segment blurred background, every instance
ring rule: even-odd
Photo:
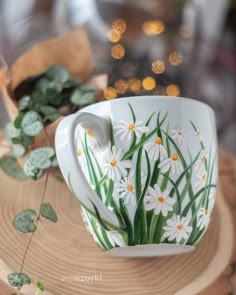
[[[13,64],[16,58],[39,41],[52,37],[62,35],[78,27],[83,26],[87,29],[93,50],[94,66],[93,74],[108,73],[108,87],[104,93],[105,98],[110,99],[126,96],[150,94],[169,95],[189,97],[208,103],[216,112],[219,141],[226,149],[236,154],[236,45],[236,0],[70,0],[0,0],[0,51],[6,60],[9,66]],[[0,127],[3,127],[8,118],[0,99]]]

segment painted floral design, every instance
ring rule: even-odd
[[[167,238],[170,241],[176,240],[177,244],[178,243],[183,239],[186,240],[191,232],[192,232],[192,228],[193,227],[189,226],[190,221],[185,217],[181,217],[180,215],[174,215],[172,218],[167,220],[166,225],[164,228],[165,232],[164,233],[163,238]]]
[[[128,176],[124,176],[122,180],[120,182],[116,182],[115,185],[115,189],[118,193],[119,198],[122,198],[124,201],[125,205],[132,204],[130,205],[134,206],[136,205],[136,201],[135,182],[135,171],[132,169],[129,173],[129,175]]]
[[[175,200],[174,199],[169,197],[170,189],[168,189],[168,188],[163,191],[161,191],[160,187],[156,184],[155,183],[154,188],[150,187],[149,186],[148,193],[144,199],[144,205],[146,210],[153,210],[155,215],[160,213],[164,216],[168,216],[167,215],[169,211],[173,211],[173,205],[175,204]]]
[[[120,124],[114,127],[115,133],[116,136],[120,136],[121,141],[126,139],[131,140],[132,136],[132,134],[135,134],[139,139],[142,135],[142,134],[149,131],[149,127],[143,125],[145,124],[141,121],[131,122],[121,121]]]
[[[145,144],[144,145],[144,150],[146,150],[150,157],[152,159],[156,161],[156,160],[160,159],[161,161],[167,158],[167,153],[164,146],[163,147],[163,142],[161,137],[155,137],[154,140]]]
[[[193,245],[198,242],[208,225],[215,201],[216,175],[215,171],[217,166],[215,154],[212,143],[208,141],[206,145],[200,129],[190,120],[184,123],[185,129],[171,125],[171,121],[167,113],[160,112],[151,114],[145,119],[139,120],[136,116],[135,111],[130,104],[126,105],[130,110],[130,118],[125,121],[111,123],[111,144],[100,155],[96,148],[96,140],[92,130],[84,130],[77,139],[77,157],[83,171],[92,188],[96,191],[97,195],[108,208],[115,213],[120,224],[119,228],[102,219],[98,209],[93,212],[81,204],[86,215],[86,221],[88,229],[102,248],[106,250],[127,245],[168,243]],[[193,152],[189,146],[193,138],[197,139],[196,143],[197,147]],[[125,141],[124,149],[119,148],[121,141]],[[74,184],[70,184],[72,191]]]
[[[162,160],[158,167],[160,168],[163,173],[165,173],[169,171],[170,169],[170,176],[178,175],[180,174],[182,170],[181,165],[179,159],[179,157],[177,153],[174,153],[171,157],[166,159]]]
[[[122,151],[121,149],[117,150],[116,146],[112,146],[112,151],[108,151],[108,152],[105,157],[104,161],[105,165],[104,163],[105,170],[103,171],[109,176],[107,177],[113,180],[113,181],[122,179],[121,178],[121,177],[127,175],[127,168],[131,168],[132,164],[131,165],[131,161],[127,160],[122,160]]]
[[[187,137],[187,135],[184,129],[176,128],[177,129],[174,129],[171,131],[173,140],[174,139],[178,139],[177,140],[180,144],[184,144]]]

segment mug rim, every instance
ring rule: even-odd
[[[202,105],[209,109],[213,114],[215,117],[215,112],[211,106],[204,102],[196,100],[196,99],[178,96],[174,96],[156,95],[143,95],[139,96],[136,96],[122,97],[110,100],[108,100],[97,102],[80,109],[80,111],[86,111],[98,105],[114,103],[119,103],[120,101],[121,100],[128,101],[131,99],[152,99],[154,98],[168,100],[172,100],[176,101],[176,100],[184,102],[189,102],[194,103],[198,105]]]

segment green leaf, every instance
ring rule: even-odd
[[[14,157],[18,158],[23,156],[25,154],[26,150],[24,146],[20,144],[13,144],[12,146],[12,150]]]
[[[71,77],[63,84],[63,88],[71,88],[80,86],[84,83],[82,81],[74,77]]]
[[[15,127],[13,123],[14,122],[10,122],[6,124],[4,130],[4,137],[5,137],[7,141],[11,142],[12,140],[12,138],[16,138],[20,136],[20,130]]]
[[[40,112],[43,114],[45,119],[50,121],[52,122],[56,120],[60,117],[60,115],[56,108],[55,108],[51,106],[41,106],[40,108]]]
[[[59,166],[56,155],[54,155],[51,159],[51,167],[58,167]]]
[[[49,78],[43,77],[40,79],[39,80],[36,85],[35,88],[39,90],[45,94],[46,94],[47,89],[51,87],[50,86],[51,80],[47,79]]]
[[[75,89],[72,94],[70,98],[71,103],[76,104],[74,105],[79,105],[81,106],[89,104],[93,102],[94,102],[95,95],[94,92],[84,92],[79,89]]]
[[[58,65],[57,65],[49,68],[46,73],[46,77],[50,79],[51,80],[57,81],[62,83],[66,82],[69,78],[69,75],[67,70],[64,66]]]
[[[11,156],[2,156],[4,157],[0,158],[0,166],[5,173],[15,179],[19,181],[23,181],[23,180],[27,179],[27,177],[22,169],[17,162],[16,159]]]
[[[24,116],[22,121],[21,123],[21,127],[25,134],[29,136],[35,136],[39,134],[42,131],[44,127],[40,117],[38,113],[34,111],[28,111]]]
[[[36,227],[34,223],[34,220],[36,216],[36,212],[34,210],[28,209],[26,210],[25,210],[16,215],[13,221],[13,224],[16,229],[23,233],[25,233],[34,232],[36,229]]]
[[[52,222],[56,222],[57,220],[57,216],[55,211],[50,203],[43,203],[42,205],[41,203],[40,212],[41,216],[42,216],[52,221]]]
[[[20,99],[18,103],[18,107],[20,111],[24,110],[28,108],[29,101],[31,100],[30,96],[26,95],[27,96],[24,96]]]
[[[35,90],[32,94],[32,98],[33,102],[41,106],[42,105],[46,105],[48,102],[47,97],[43,92],[39,90]]]
[[[83,92],[95,92],[96,88],[96,86],[89,84],[85,84],[81,85],[79,89]]]
[[[31,146],[34,142],[34,137],[29,136],[25,134],[23,134],[25,133],[21,131],[21,132],[20,136],[16,138],[12,138],[13,145],[14,144],[20,144],[24,146],[26,149],[30,144]]]
[[[21,287],[26,284],[30,284],[31,282],[31,280],[26,274],[22,273],[12,273],[8,275],[8,281],[11,286],[16,287]]]
[[[43,170],[39,168],[37,168],[31,164],[31,162],[27,159],[24,164],[23,168],[25,175],[29,176],[27,177],[34,179],[32,180],[36,180],[40,178],[43,174]]]
[[[40,147],[30,152],[29,156],[29,160],[32,165],[33,166],[40,169],[46,169],[50,167],[51,165],[51,158],[54,156],[55,152],[53,148],[49,147]]]
[[[24,112],[20,112],[16,118],[15,118],[14,122],[14,126],[18,129],[20,129],[22,120],[25,114]]]
[[[41,282],[37,282],[37,284],[36,285],[38,290],[42,291],[46,290],[45,289],[42,283]]]

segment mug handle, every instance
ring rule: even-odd
[[[55,138],[55,146],[58,163],[64,178],[71,190],[82,203],[92,211],[95,212],[93,205],[93,203],[102,218],[116,226],[120,226],[116,216],[112,211],[108,209],[92,188],[88,182],[76,156],[77,154],[75,147],[75,135],[76,127],[80,124],[83,128],[90,129],[94,132],[98,145],[98,148],[102,149],[109,145],[109,124],[106,119],[90,113],[84,112],[76,112],[78,113],[66,117],[60,122],[57,128]]]

